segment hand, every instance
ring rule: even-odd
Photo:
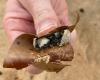
[[[28,33],[29,34],[36,34],[37,36],[41,36],[48,33],[49,32],[58,27],[62,25],[62,26],[64,25],[65,26],[69,25],[68,12],[67,5],[65,0],[26,0],[28,1],[24,0],[8,0],[6,9],[6,13],[4,19],[4,26],[10,42],[12,43],[16,38],[22,34]]]
[[[16,38],[17,38],[22,35],[25,34],[34,34],[38,36],[39,37],[45,35],[43,34],[47,34],[51,31],[60,26],[66,26],[70,24],[68,16],[68,12],[67,5],[65,0],[8,0],[6,9],[6,13],[4,19],[4,24],[5,30],[8,36],[8,38],[11,44],[14,42],[15,42]],[[20,63],[20,61],[19,57],[22,54],[20,53],[19,56],[18,56],[14,56],[13,58],[12,54],[8,54],[12,56],[9,57],[8,55],[7,59],[8,57],[7,62],[9,64],[13,62],[18,60]],[[27,63],[28,61],[28,59],[23,59],[22,57],[22,62]],[[27,66],[22,66],[25,67]]]

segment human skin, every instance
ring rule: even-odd
[[[58,27],[62,26],[66,26],[70,25],[70,23],[68,15],[68,10],[66,0],[8,0],[7,3],[6,10],[3,23],[4,23],[4,27],[6,34],[7,32],[8,39],[11,45],[14,42],[17,37],[23,34],[34,34],[38,36],[39,37],[44,36],[42,35],[47,34],[51,31]],[[72,33],[72,35],[71,44],[74,45],[74,42],[76,37],[76,33],[75,29]],[[34,73],[37,73],[37,69],[35,68],[32,70],[34,71],[30,70],[31,71]],[[27,69],[31,69],[33,68],[29,68]]]

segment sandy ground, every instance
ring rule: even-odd
[[[80,21],[76,28],[78,33],[78,41],[74,44],[76,45],[75,50],[75,57],[73,61],[72,66],[64,68],[63,70],[58,73],[52,73],[44,72],[38,75],[34,76],[34,77],[24,70],[16,71],[17,70],[7,69],[3,69],[2,66],[2,62],[7,52],[8,48],[8,44],[7,39],[2,26],[2,19],[4,12],[5,0],[0,0],[0,80],[100,80],[100,44],[100,22],[99,24],[100,18],[100,0],[67,0],[69,8],[69,10],[71,13],[77,11],[80,13]]]

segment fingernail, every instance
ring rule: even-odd
[[[46,34],[50,31],[58,26],[58,18],[56,14],[54,9],[53,8],[50,0],[35,0],[34,6],[33,9],[33,16],[32,14],[34,21],[35,27],[37,35],[38,36],[40,36]]]
[[[56,27],[57,29],[58,23],[54,20],[47,19],[49,20],[45,20],[41,22],[38,26],[37,31],[37,35],[40,36],[47,34],[51,31],[55,29]]]

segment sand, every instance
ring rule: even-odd
[[[45,71],[42,73],[38,75],[34,75],[36,76],[30,74],[24,70],[21,70],[17,71],[13,69],[4,69],[2,66],[3,60],[7,53],[8,48],[8,44],[9,44],[2,25],[2,19],[4,14],[5,0],[0,0],[0,80],[100,80],[100,46],[99,47],[100,41],[100,23],[99,25],[100,17],[100,0],[67,0],[69,8],[70,16],[71,17],[72,17],[71,14],[77,10],[80,15],[80,20],[76,28],[76,29],[78,33],[78,39],[75,44],[75,57],[73,61],[71,66],[68,66],[63,69],[63,70],[58,73],[49,73]]]

